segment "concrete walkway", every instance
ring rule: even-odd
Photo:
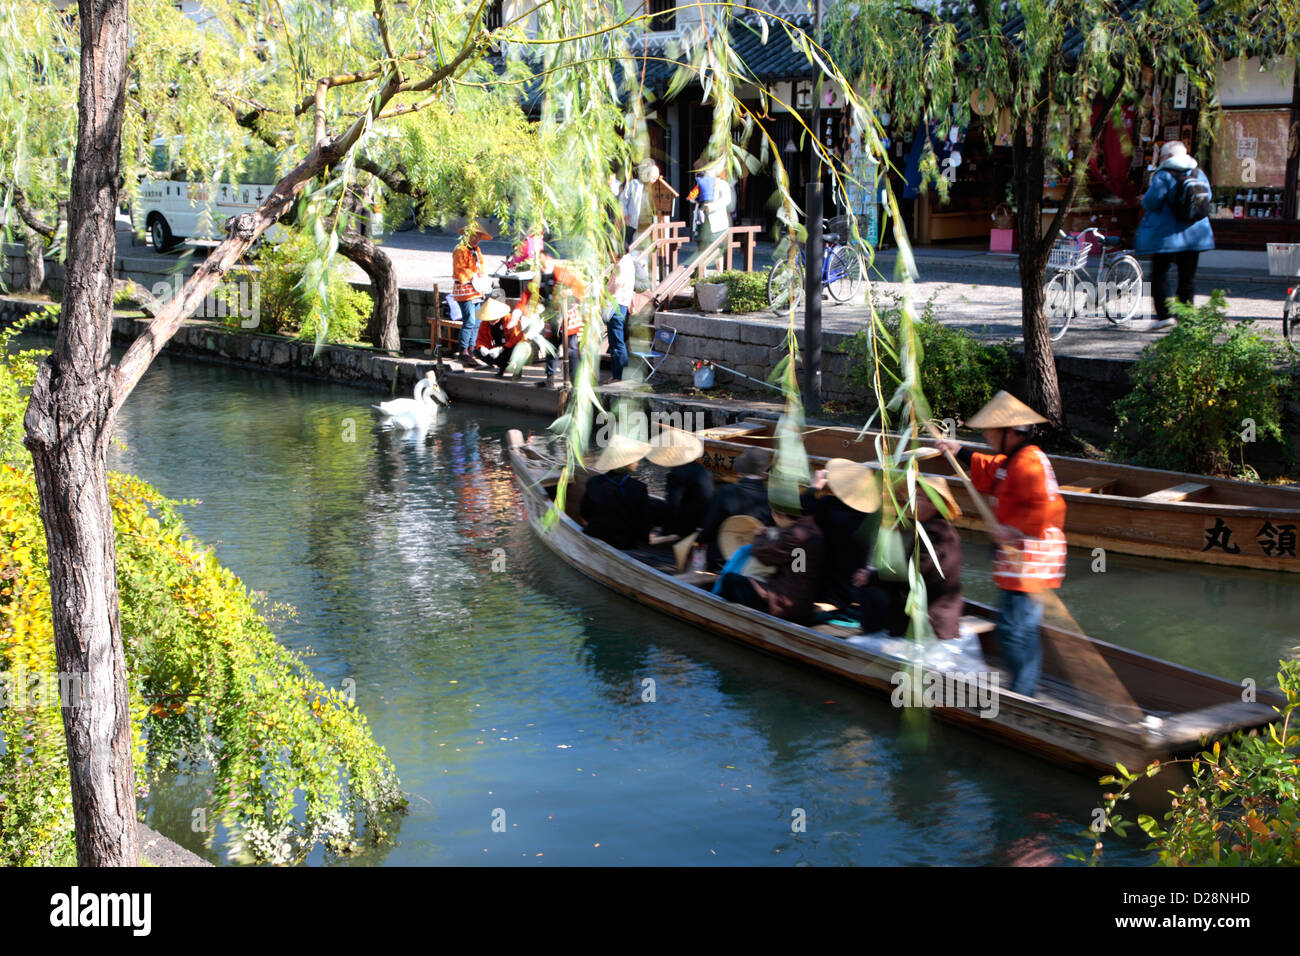
[[[919,278],[912,286],[913,302],[919,309],[933,299],[936,317],[989,341],[1021,341],[1021,305],[1018,262],[1016,256],[948,246],[914,249]],[[1239,268],[1230,271],[1204,267],[1197,274],[1197,303],[1203,303],[1215,288],[1227,293],[1229,318],[1258,320],[1261,333],[1280,339],[1280,321],[1288,280],[1269,276],[1264,269]],[[1153,322],[1149,281],[1151,262],[1142,262],[1148,282],[1142,310],[1124,327],[1115,327],[1102,315],[1074,319],[1065,337],[1055,345],[1057,356],[1135,359],[1154,336],[1149,330]],[[459,235],[413,231],[387,234],[381,244],[395,264],[400,287],[411,289],[451,288],[451,256]],[[826,298],[823,303],[823,329],[851,334],[866,325],[870,313],[864,304],[838,304]],[[878,302],[887,303],[904,288],[895,280],[896,250],[881,250],[871,271]],[[134,258],[174,258],[189,245],[158,255],[148,245],[132,245],[130,233],[119,226],[119,252]],[[494,240],[482,244],[487,271],[492,272],[512,250],[512,243]],[[767,312],[744,315],[746,321],[784,326],[788,319]],[[754,262],[764,267],[773,260],[774,245],[765,242],[758,244]],[[366,282],[363,273],[349,264],[355,282]],[[803,328],[804,317],[801,309],[796,314],[797,327]],[[694,251],[690,244],[682,250],[687,259]],[[205,253],[201,245],[192,251],[199,258]]]

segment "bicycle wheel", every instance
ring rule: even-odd
[[[1126,325],[1138,311],[1142,301],[1144,280],[1140,264],[1132,256],[1124,256],[1110,264],[1100,275],[1099,297],[1106,317],[1115,325]]]
[[[801,265],[796,264],[792,271],[788,259],[775,264],[770,273],[767,286],[769,306],[778,314],[790,310],[792,299],[795,309],[802,303],[804,294],[804,271]]]
[[[1044,309],[1046,315],[1050,340],[1054,342],[1060,340],[1068,329],[1070,322],[1076,313],[1082,310],[1081,298],[1086,294],[1074,280],[1074,274],[1068,270],[1063,270],[1056,273],[1046,287]]]
[[[1292,349],[1300,348],[1300,331],[1297,327],[1300,323],[1300,280],[1297,285],[1291,289],[1284,306],[1282,323],[1284,337]]]
[[[859,253],[847,247],[839,247],[831,252],[828,258],[826,284],[831,297],[841,303],[849,301],[856,295],[862,284],[865,271],[865,265]]]

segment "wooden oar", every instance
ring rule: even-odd
[[[1106,703],[1115,715],[1130,722],[1140,722],[1145,714],[1110,665],[1089,641],[1051,641],[1051,647],[1062,666],[1065,676],[1076,688]],[[1050,616],[1056,626],[1080,635],[1085,633],[1052,589],[1033,592],[1044,606],[1044,617]],[[957,476],[961,479],[988,529],[992,529],[1000,524],[985,500],[954,455],[944,447],[943,452]],[[942,438],[931,421],[926,426],[936,439]],[[1000,549],[1013,550],[1010,546],[998,543]]]

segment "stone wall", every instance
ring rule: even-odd
[[[698,359],[707,359],[740,373],[765,382],[781,358],[786,354],[788,329],[783,325],[731,317],[683,312],[659,312],[656,325],[675,328],[678,334],[668,358],[662,364],[660,374],[670,381],[685,385],[691,385],[694,372],[691,364]],[[823,337],[822,368],[822,392],[825,401],[848,401],[855,397],[844,384],[848,367],[847,344],[851,337],[842,333],[824,332]],[[719,369],[716,374],[716,386],[735,392],[751,391],[776,393]],[[803,329],[799,328],[795,335],[802,350],[804,340]]]

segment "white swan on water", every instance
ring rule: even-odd
[[[437,383],[435,372],[431,371],[416,382],[412,398],[395,399],[371,406],[372,414],[380,419],[381,427],[409,430],[425,430],[433,424],[437,416],[437,404],[449,405],[446,395]]]

